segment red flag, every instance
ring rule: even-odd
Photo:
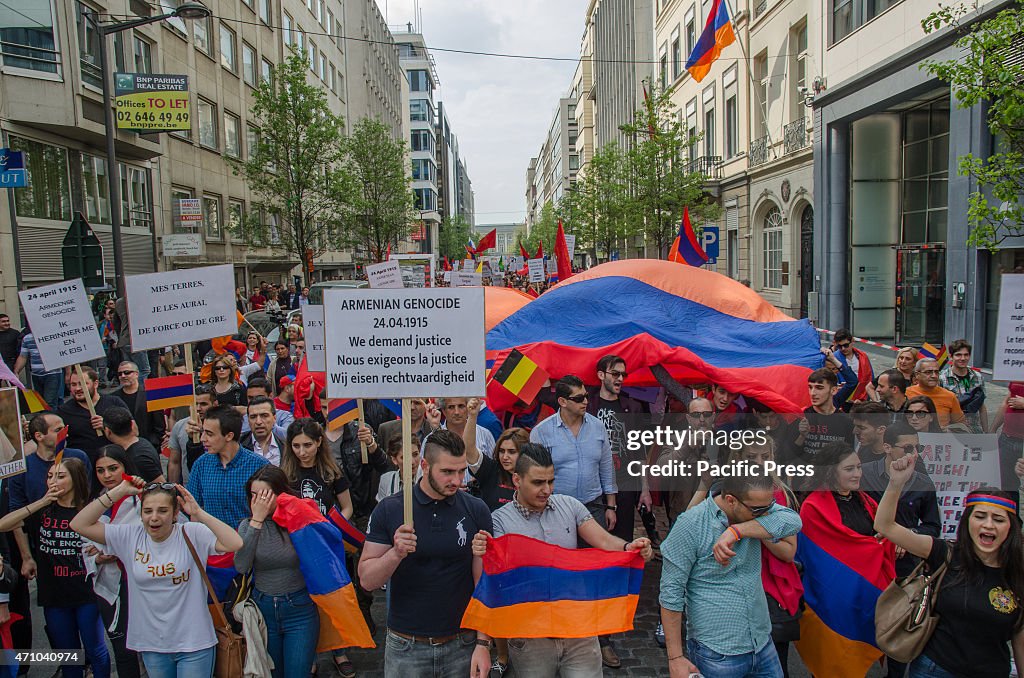
[[[321,405],[320,394],[326,386],[326,374],[322,372],[315,372],[308,369],[306,356],[304,356],[298,368],[294,382],[294,396],[295,400],[294,411],[296,418],[309,417],[312,413],[321,411]],[[308,400],[312,400],[312,407],[308,408]]]
[[[538,246],[537,255],[533,258],[538,259],[543,258],[544,255],[543,250],[543,243],[539,241]]]
[[[572,276],[572,268],[562,222],[559,220],[555,244],[555,253],[557,264],[557,271],[559,282],[563,282]]]
[[[707,263],[709,258],[702,248],[692,227],[688,212],[688,207],[684,207],[684,212],[679,232],[670,249],[667,260],[698,267]]]
[[[386,261],[390,259],[391,251],[391,244],[389,241],[384,259]]]
[[[480,239],[475,249],[475,254],[480,254],[483,252],[496,246],[496,228],[495,228]]]
[[[528,260],[530,258],[521,241],[519,243],[519,248],[524,262]]]

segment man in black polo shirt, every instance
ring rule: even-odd
[[[485,502],[459,490],[468,467],[463,440],[451,431],[441,430],[433,433],[427,439],[421,464],[423,476],[413,487],[413,526],[403,525],[403,498],[401,493],[386,498],[377,505],[371,516],[359,568],[360,583],[368,592],[390,582],[391,598],[385,656],[384,674],[386,678],[464,678],[469,675],[477,632],[461,629],[461,621],[479,576],[480,560],[474,562],[471,537],[481,530],[493,532],[491,516]]]
[[[127,409],[123,401],[114,396],[98,394],[98,375],[92,367],[81,367],[84,378],[84,384],[80,381],[77,370],[72,370],[69,384],[71,397],[61,404],[57,412],[69,429],[67,443],[68,447],[79,449],[85,452],[94,465],[99,449],[111,443],[103,434],[104,425],[103,416],[111,408]],[[87,404],[87,398],[92,400],[96,416],[91,416]]]

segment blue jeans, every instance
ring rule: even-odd
[[[274,663],[273,678],[308,678],[316,658],[316,650],[319,634],[319,611],[306,590],[280,596],[270,596],[254,590],[252,596],[263,616],[267,627],[267,646],[269,654]]]
[[[431,645],[426,642],[417,642],[388,632],[386,639],[384,670],[384,678],[464,678],[469,674],[473,652],[476,645],[476,631],[464,631],[451,641],[440,645]]]
[[[46,403],[54,410],[58,407],[63,397],[64,387],[64,370],[60,369],[51,374],[40,374],[32,373],[32,384],[34,389],[38,391]]]
[[[695,640],[687,639],[687,654],[690,661],[697,666],[704,678],[784,678],[781,665],[773,643],[769,641],[760,651],[736,655],[724,655],[714,651]]]
[[[908,678],[955,678],[954,674],[942,668],[925,655],[922,654],[909,665],[909,671]]]
[[[44,607],[43,610],[48,634],[55,650],[63,650],[84,648],[85,656],[92,667],[95,678],[109,678],[111,665],[97,605],[93,603],[74,607]],[[84,674],[84,666],[62,666],[63,678],[81,678]]]
[[[212,678],[216,657],[216,645],[209,648],[190,652],[167,653],[159,652],[140,652],[149,678]]]

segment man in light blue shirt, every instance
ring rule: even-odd
[[[778,541],[794,535],[803,527],[797,512],[775,504],[773,479],[769,476],[751,474],[724,478],[720,491],[681,515],[662,544],[663,567],[660,591],[661,614],[665,632],[669,667],[672,677],[699,673],[707,678],[783,678],[782,668],[771,637],[771,624],[761,577],[761,541]],[[683,655],[681,620],[685,611],[687,626],[687,656]]]

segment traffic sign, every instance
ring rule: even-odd
[[[24,166],[24,156],[22,151],[14,151],[7,148],[0,148],[0,187],[9,188],[27,187],[28,183],[27,178],[27,173]]]
[[[715,264],[720,253],[719,240],[719,227],[707,225],[703,227],[702,238],[702,245],[705,252],[708,256],[707,264]]]

